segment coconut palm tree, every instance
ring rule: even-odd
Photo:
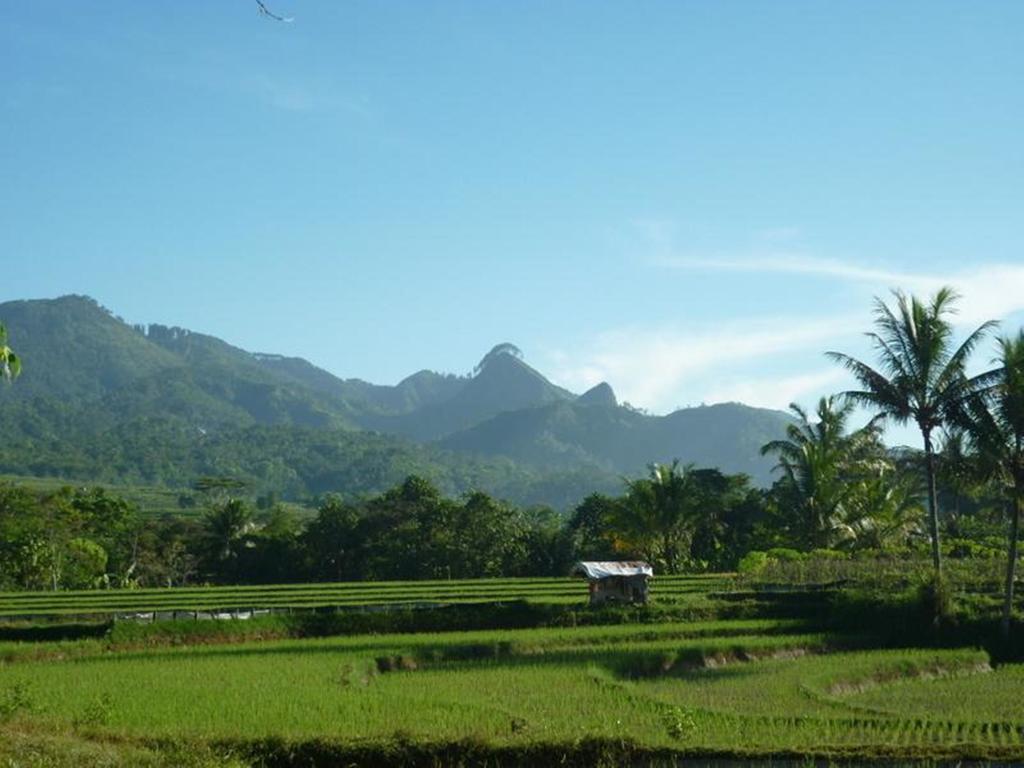
[[[226,561],[237,557],[237,542],[249,531],[252,524],[252,511],[243,500],[229,497],[225,502],[213,505],[206,514],[203,521],[207,540],[211,553],[217,561]]]
[[[648,477],[626,481],[627,493],[615,509],[613,524],[617,532],[623,536],[628,544],[649,560],[661,562],[669,573],[676,573],[682,567],[694,529],[699,506],[692,465],[680,467],[677,459],[669,465],[651,464]]]
[[[971,401],[966,413],[965,427],[978,452],[983,468],[988,476],[997,481],[1005,493],[1011,523],[1002,622],[1002,628],[1005,635],[1009,634],[1014,594],[1021,512],[1024,505],[1024,329],[1014,337],[999,339],[998,376],[994,384]]]
[[[877,446],[878,431],[874,422],[847,435],[847,426],[855,404],[832,397],[824,397],[819,400],[813,423],[806,410],[794,403],[789,406],[799,421],[788,426],[786,439],[769,442],[761,448],[761,455],[776,454],[779,460],[775,469],[781,471],[792,496],[808,545],[812,547],[830,547],[854,535],[846,520],[846,506],[851,494],[858,488],[854,480],[863,472],[863,464],[879,452],[870,449]]]
[[[887,460],[874,466],[856,483],[856,487],[850,494],[846,507],[845,523],[852,534],[852,542],[857,546],[880,550],[890,545],[904,545],[920,532],[920,524],[924,515],[920,478],[902,471]]]
[[[958,425],[954,424],[945,430],[936,457],[937,482],[952,496],[952,509],[948,510],[951,521],[954,525],[960,520],[962,501],[969,493],[977,478],[976,458],[970,450],[970,436]]]
[[[854,402],[872,409],[880,416],[900,424],[913,421],[921,432],[924,444],[929,520],[933,563],[936,575],[941,577],[941,554],[939,536],[933,433],[954,418],[968,398],[992,380],[993,371],[974,377],[968,377],[965,370],[968,358],[994,324],[991,320],[977,328],[956,348],[953,343],[953,328],[948,316],[954,313],[957,295],[950,287],[942,287],[927,303],[895,290],[896,306],[895,311],[879,298],[875,300],[875,331],[868,332],[880,362],[878,370],[848,355],[829,351],[828,356],[848,369],[863,389],[846,392],[845,396]]]
[[[21,363],[20,359],[12,349],[7,344],[7,331],[4,325],[0,322],[0,378],[10,381],[18,376],[21,370]]]

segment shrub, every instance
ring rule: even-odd
[[[766,554],[769,559],[775,560],[781,562],[799,562],[805,559],[805,555],[797,550],[789,548],[777,547],[768,550]]]
[[[828,560],[844,560],[848,559],[847,554],[840,551],[829,549],[814,549],[807,557],[811,559]]]
[[[754,550],[749,552],[741,558],[738,564],[737,569],[740,574],[756,574],[761,572],[767,565],[769,561],[769,557],[766,552]]]

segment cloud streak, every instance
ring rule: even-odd
[[[683,403],[737,401],[763,407],[784,408],[792,401],[806,401],[850,383],[847,374],[840,368],[822,368],[814,360],[823,349],[848,349],[857,354],[871,354],[862,335],[870,326],[868,292],[888,301],[892,289],[927,297],[948,284],[960,295],[954,322],[962,332],[990,319],[1000,320],[1024,311],[1024,264],[990,262],[967,265],[953,272],[917,271],[822,257],[804,252],[799,245],[800,229],[787,226],[755,233],[751,252],[732,255],[685,253],[678,248],[676,222],[659,219],[642,219],[631,222],[645,244],[647,263],[665,269],[726,274],[731,287],[740,276],[755,282],[759,276],[774,274],[806,279],[793,289],[805,290],[813,279],[862,288],[855,303],[811,311],[807,316],[744,317],[721,326],[622,327],[605,332],[572,350],[556,352],[551,356],[556,380],[580,392],[604,380],[613,385],[623,400],[663,413]]]
[[[853,263],[798,254],[773,253],[749,258],[707,258],[660,255],[655,260],[657,264],[676,269],[730,272],[749,274],[787,274],[837,279],[870,286],[883,295],[887,290],[897,288],[916,294],[929,294],[946,285],[952,286],[961,296],[955,321],[959,325],[978,324],[989,319],[1001,319],[1024,309],[1024,265],[995,263],[983,264],[954,273],[934,274],[896,271],[863,266]]]
[[[712,372],[789,352],[814,348],[859,329],[862,318],[858,315],[809,320],[798,318],[761,318],[712,329],[671,329],[625,328],[603,333],[583,348],[572,352],[556,351],[552,356],[554,378],[565,386],[581,392],[603,381],[611,383],[621,398],[634,404],[660,411],[666,411],[679,405],[680,394],[685,384],[696,381]],[[803,393],[799,382],[790,379],[771,399],[771,407],[784,407],[789,401],[784,398]],[[704,400],[743,399],[734,393]]]
[[[580,392],[605,380],[613,385],[623,400],[661,412],[677,407],[681,401],[708,402],[738,401],[763,407],[780,408],[842,387],[848,376],[839,368],[818,369],[808,356],[827,348],[846,349],[865,344],[860,334],[870,327],[867,303],[845,310],[841,308],[828,314],[782,317],[752,317],[714,328],[686,327],[624,327],[602,333],[576,349],[552,353],[554,376],[564,385]],[[810,255],[780,244],[799,239],[799,229],[789,227],[758,233],[755,253],[736,257],[681,255],[675,244],[676,235],[674,222],[652,219],[632,222],[647,244],[649,262],[664,268],[752,276],[775,274],[826,280],[842,285],[858,285],[886,300],[893,288],[926,297],[947,284],[961,295],[954,323],[962,329],[972,328],[989,319],[1003,319],[1024,310],[1024,264],[984,263],[947,273],[910,271]],[[783,357],[789,370],[774,376],[755,371],[758,366],[779,371],[779,359]]]
[[[800,401],[824,391],[836,389],[849,378],[843,369],[834,367],[821,370],[780,377],[736,377],[709,392],[707,398],[708,402],[739,402],[758,407],[784,409],[791,403]]]

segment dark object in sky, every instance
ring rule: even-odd
[[[256,1],[260,15],[265,16],[280,22],[289,23],[294,21],[294,17],[282,17],[270,11],[261,0],[256,0]]]

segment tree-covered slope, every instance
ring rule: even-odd
[[[445,401],[457,394],[469,379],[463,377],[424,370],[407,377],[394,386],[373,384],[359,379],[341,379],[301,358],[272,354],[261,353],[254,355],[262,365],[325,395],[340,398],[363,413],[362,422],[367,420],[366,414],[406,414],[419,408]]]
[[[745,473],[761,484],[769,484],[771,461],[760,455],[760,446],[782,435],[789,420],[786,414],[732,403],[680,410],[664,417],[646,415],[626,407],[577,401],[561,402],[528,410],[501,414],[475,427],[448,437],[439,443],[446,448],[493,456],[505,456],[533,467],[569,467],[587,465],[622,474],[635,474],[652,461],[665,462],[676,458],[685,463],[716,467],[727,473]]]
[[[57,299],[0,303],[0,315],[25,363],[22,377],[12,386],[0,387],[0,472],[101,480],[187,485],[201,474],[238,474],[264,490],[296,494],[380,491],[404,472],[422,471],[452,493],[476,487],[528,501],[554,501],[616,484],[620,475],[641,472],[649,462],[683,461],[749,474],[762,484],[768,480],[769,461],[758,454],[761,444],[782,434],[786,416],[735,404],[683,410],[660,418],[618,406],[613,390],[605,383],[579,396],[558,387],[522,360],[520,351],[506,342],[489,351],[470,377],[421,371],[391,387],[338,377],[298,357],[248,352],[209,335],[174,327],[128,325],[88,297],[70,296]]]
[[[0,316],[12,339],[17,339],[17,350],[23,362],[23,369],[16,386],[0,388],[0,404],[41,396],[78,401],[99,398],[129,384],[162,371],[183,367],[182,361],[172,353],[150,342],[136,330],[111,314],[90,298],[82,296],[65,296],[54,300],[13,301],[0,304]]]
[[[0,315],[18,341],[25,368],[16,386],[0,388],[0,406],[10,409],[40,397],[83,407],[80,415],[92,424],[164,414],[181,418],[199,430],[254,424],[288,424],[323,427],[354,427],[353,408],[342,398],[322,393],[262,365],[254,356],[211,336],[163,326],[131,327],[87,297],[69,296],[53,300],[23,301],[0,304]]]

